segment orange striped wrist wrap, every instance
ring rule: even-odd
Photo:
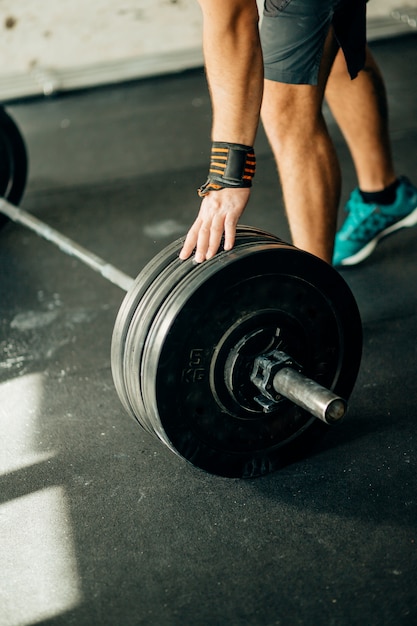
[[[221,142],[213,142],[212,144],[210,168],[207,180],[198,190],[199,197],[204,197],[211,191],[219,190],[225,188],[234,188],[251,187],[256,167],[256,160],[253,147],[240,144]]]

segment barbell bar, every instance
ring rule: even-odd
[[[87,249],[75,242],[25,210],[13,205],[2,197],[0,200],[0,212],[14,222],[24,226],[46,240],[54,244],[63,252],[78,259],[112,283],[126,291],[133,285],[134,279]]]

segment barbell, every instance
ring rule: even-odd
[[[0,152],[2,157],[0,214],[29,228],[77,258],[127,292],[116,317],[111,343],[111,368],[115,387],[123,407],[146,431],[160,440],[174,453],[199,468],[219,476],[248,478],[266,474],[306,455],[328,430],[329,425],[342,420],[359,370],[362,346],[362,333],[359,311],[351,290],[338,272],[328,264],[262,230],[242,225],[237,228],[235,247],[229,251],[219,250],[215,257],[201,264],[178,258],[185,238],[178,238],[153,258],[134,279],[15,205],[23,195],[27,171],[27,157],[20,131],[7,112],[1,111]]]
[[[27,181],[28,165],[27,153],[25,143],[19,129],[14,121],[6,111],[0,105],[0,192],[1,196],[11,203],[18,204],[22,198]],[[6,222],[4,216],[0,214],[0,227]]]

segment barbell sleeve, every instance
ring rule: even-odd
[[[276,392],[288,399],[311,414],[328,424],[332,424],[343,418],[347,410],[347,404],[345,400],[331,391],[305,376],[291,367],[284,367],[277,372],[274,376],[272,384]]]
[[[109,263],[51,227],[28,212],[13,205],[3,198],[0,198],[0,212],[16,223],[18,223],[25,226],[43,238],[57,245],[59,249],[69,255],[77,258],[92,269],[100,274],[110,282],[116,285],[125,291],[129,290],[134,281],[134,279]]]

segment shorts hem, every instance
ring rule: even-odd
[[[318,84],[318,76],[319,72],[318,68],[308,74],[300,75],[300,72],[290,71],[277,70],[270,68],[264,67],[264,78],[272,81],[277,82],[288,84],[301,85],[301,84],[310,85],[314,86]]]

